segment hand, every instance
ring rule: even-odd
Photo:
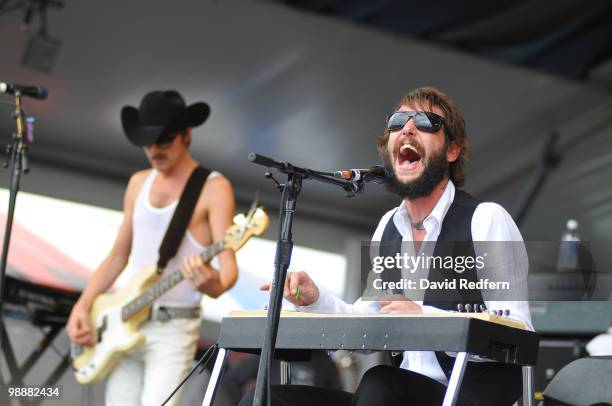
[[[283,293],[283,297],[290,302],[298,306],[307,306],[312,304],[318,300],[319,296],[319,289],[307,273],[303,271],[297,272],[288,272],[286,276],[285,284]],[[265,291],[270,291],[270,284],[268,283],[260,286],[260,290]]]
[[[71,340],[72,341],[78,344],[88,346],[93,346],[95,343],[89,318],[89,313],[87,308],[77,302],[74,306],[72,310],[68,321],[66,327],[67,332]]]
[[[414,302],[400,295],[394,295],[382,298],[378,302],[381,308],[380,311],[382,313],[409,313],[420,312],[422,311],[422,307]]]
[[[203,293],[211,293],[216,292],[219,281],[219,272],[207,263],[205,263],[200,255],[196,254],[184,258],[181,268],[181,272],[183,275],[191,284],[195,289]]]

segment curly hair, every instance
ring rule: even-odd
[[[457,187],[462,187],[465,182],[464,166],[467,159],[469,150],[467,133],[465,129],[465,122],[462,114],[457,105],[448,95],[433,87],[421,87],[404,94],[394,110],[398,110],[402,105],[415,106],[419,105],[427,108],[431,111],[434,105],[442,110],[445,119],[444,130],[447,145],[452,142],[460,148],[460,154],[456,161],[450,163],[449,168],[450,178]],[[384,132],[377,137],[377,146],[379,154],[383,160],[387,153],[387,145],[389,137],[389,131],[385,128]]]

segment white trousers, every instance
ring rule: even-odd
[[[154,321],[148,321],[142,324],[140,330],[147,337],[144,346],[137,350],[124,356],[111,372],[108,378],[105,396],[107,406],[160,406],[185,376],[193,364],[201,320],[197,319],[173,319],[166,322]],[[178,391],[167,405],[178,405],[181,391]]]

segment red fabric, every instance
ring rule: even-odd
[[[67,291],[82,290],[91,274],[87,268],[68,256],[48,242],[22,226],[14,219],[12,227],[7,266],[7,274],[17,278],[41,285],[61,289]],[[0,212],[0,232],[4,238],[4,231],[7,216],[5,212]]]

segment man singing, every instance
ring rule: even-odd
[[[528,265],[521,234],[509,214],[498,204],[479,201],[460,189],[465,182],[464,166],[468,150],[467,134],[463,117],[456,104],[449,96],[434,88],[424,87],[412,91],[403,96],[388,120],[386,129],[377,141],[379,154],[393,175],[387,188],[402,199],[401,204],[384,214],[373,235],[372,241],[397,242],[395,252],[385,244],[386,255],[393,256],[405,245],[410,246],[417,252],[428,242],[439,250],[442,242],[462,241],[460,251],[453,251],[453,255],[474,255],[474,241],[517,241],[520,249],[509,251],[515,255],[502,261],[511,265],[503,269],[509,280],[525,281]],[[405,351],[399,367],[377,366],[367,371],[354,394],[311,387],[283,386],[273,387],[272,400],[275,405],[348,405],[371,406],[441,405],[454,359],[444,352]],[[373,301],[360,300],[350,305],[319,288],[305,271],[288,273],[283,296],[298,307],[298,311],[346,313],[381,312],[439,312],[453,310],[466,297],[465,293],[449,289],[438,292],[426,292],[421,300],[408,300],[404,297]],[[512,405],[521,394],[521,370],[517,366],[488,362],[468,362],[457,404],[475,406]],[[468,295],[472,305],[509,309],[511,316],[532,329],[528,306],[525,301],[492,302],[484,291],[472,290]],[[243,399],[242,405],[251,404],[252,394]],[[268,290],[270,285],[263,285],[262,290]]]

